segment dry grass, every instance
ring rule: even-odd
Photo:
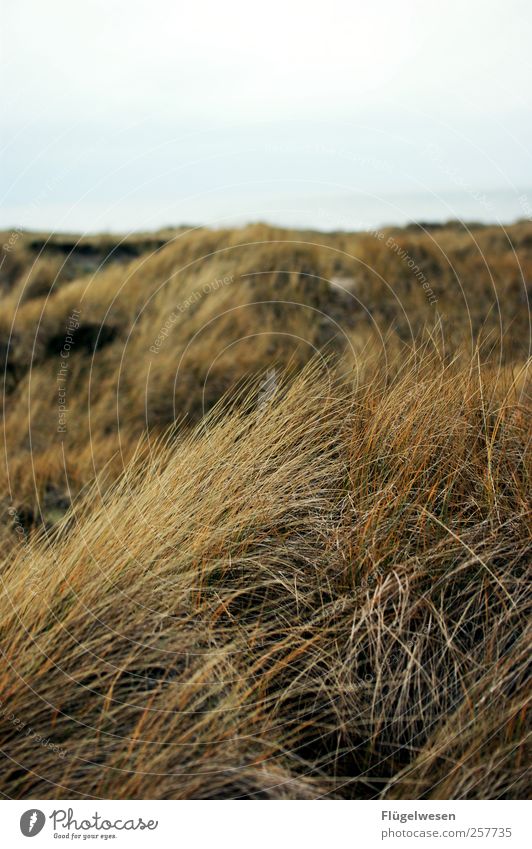
[[[517,276],[530,266],[532,227],[521,223],[505,237],[486,227],[471,236],[453,227],[427,234],[399,230],[392,238],[426,268],[438,300],[436,314],[402,260],[371,235],[291,234],[258,225],[247,230],[169,234],[167,247],[61,285],[49,295],[21,298],[20,277],[4,295],[6,387],[4,416],[5,500],[0,628],[4,661],[1,684],[2,792],[11,797],[212,798],[254,797],[519,798],[527,792],[527,568],[530,556],[530,464],[527,407],[527,320]],[[58,436],[54,378],[66,321],[73,309],[81,310],[77,341],[69,360],[67,432]],[[452,280],[458,265],[469,311],[453,300]],[[260,380],[274,367],[276,388],[265,399]],[[171,324],[156,353],[148,353],[172,312]],[[474,258],[480,241],[488,272]]]

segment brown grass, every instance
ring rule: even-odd
[[[522,275],[530,267],[531,225],[521,223],[500,238],[497,230],[396,231],[393,239],[426,268],[438,300],[435,311],[402,259],[369,234],[290,234],[257,225],[246,230],[167,235],[170,243],[125,265],[117,262],[97,273],[62,283],[52,294],[20,299],[20,279],[4,294],[5,392],[4,421],[5,474],[3,592],[0,600],[2,792],[11,797],[258,798],[518,798],[526,794],[528,600],[526,570],[530,556],[530,464],[527,407],[527,312],[522,303]],[[74,308],[82,312],[69,364],[67,433],[58,435],[54,380],[67,318]],[[261,379],[274,367],[276,391],[261,402]],[[148,352],[171,313],[176,315],[156,354]],[[451,289],[457,265],[468,310]],[[479,242],[488,271],[475,259]],[[178,309],[196,291],[200,297]]]

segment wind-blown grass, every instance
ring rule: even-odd
[[[260,797],[516,798],[526,794],[526,691],[528,618],[525,569],[530,555],[528,434],[522,402],[523,377],[482,364],[478,356],[448,362],[426,346],[384,368],[376,357],[354,370],[312,363],[296,376],[279,379],[266,404],[258,404],[259,386],[246,387],[232,403],[219,405],[193,430],[174,426],[164,437],[148,436],[116,482],[101,491],[95,483],[48,536],[35,535],[2,565],[1,634],[4,661],[1,677],[2,793],[15,797],[208,798]],[[35,741],[35,734],[51,740],[61,753]],[[18,717],[28,725],[22,730],[9,716]]]

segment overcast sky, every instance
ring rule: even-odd
[[[67,230],[136,229],[172,224],[266,219],[327,227],[362,219],[370,223],[395,222],[428,211],[496,219],[532,214],[532,121],[530,112],[532,12],[528,0],[438,2],[434,0],[293,2],[175,2],[164,0],[3,0],[2,31],[3,83],[1,225]]]

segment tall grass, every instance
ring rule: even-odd
[[[3,371],[0,638],[1,792],[10,797],[223,798],[517,798],[527,793],[527,653],[530,621],[525,573],[530,562],[529,283],[532,273],[532,224],[523,221],[509,228],[386,229],[383,234],[299,233],[258,225],[232,231],[177,230],[122,239],[14,234],[0,268],[0,362]],[[59,430],[57,376],[69,333],[65,427]]]
[[[192,431],[173,427],[164,437],[149,437],[116,482],[103,491],[95,484],[48,536],[35,536],[2,564],[1,629],[4,663],[1,676],[2,792],[14,797],[253,798],[377,797],[394,798],[516,798],[526,793],[526,688],[528,623],[525,572],[530,551],[528,435],[519,392],[523,379],[482,366],[478,357],[449,363],[425,347],[387,367],[370,360],[355,371],[311,363],[298,376],[280,379],[267,404],[257,404],[261,385],[247,385],[232,403],[219,405]]]

